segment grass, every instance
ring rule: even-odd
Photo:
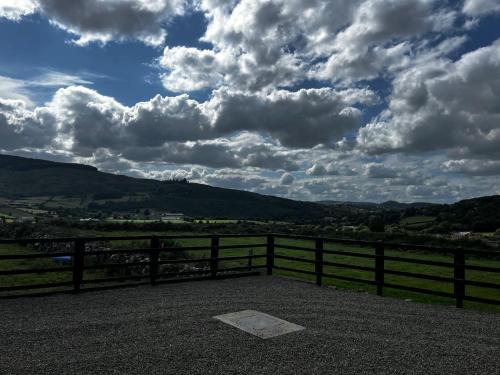
[[[28,216],[26,212],[19,209],[14,208],[10,207],[0,207],[0,216],[6,217],[14,219],[18,217]]]
[[[32,274],[14,275],[0,276],[0,286],[12,286],[32,284],[40,284],[72,281],[72,272],[58,272],[56,273],[46,273]],[[55,263],[51,258],[42,258],[40,259],[18,260],[0,260],[0,271],[27,269],[40,269],[60,266]],[[0,255],[16,255],[33,254],[33,251],[23,246],[17,245],[0,245]]]
[[[8,275],[0,276],[0,287],[9,286],[16,286],[64,282],[68,282],[72,281],[72,274],[71,263],[66,265],[58,263],[51,258],[37,258],[33,259],[9,260],[0,260],[0,271],[32,269],[39,269],[59,267],[70,267],[69,272],[58,272],[12,275]],[[37,252],[24,246],[13,244],[7,245],[0,245],[0,255],[23,255],[36,253]],[[85,278],[91,279],[104,276],[104,271],[85,271]],[[43,292],[63,290],[72,287],[58,287],[54,288],[37,289],[36,292]],[[28,293],[25,291],[16,292],[8,292],[8,294],[21,294]]]
[[[386,269],[453,278],[453,268],[448,268],[392,261],[385,261]],[[431,290],[453,293],[453,284],[386,274],[384,279],[388,283],[397,284]],[[453,305],[455,301],[451,299],[387,288],[384,288],[384,295],[398,298],[409,299],[421,302],[428,302]],[[453,256],[426,253],[415,251],[386,250],[385,255],[390,256],[453,263]],[[374,272],[353,270],[338,267],[324,266],[324,273],[357,278],[367,280],[373,280]],[[374,268],[374,260],[347,256],[325,254],[323,261],[363,266]],[[375,293],[375,287],[373,286],[324,278],[324,285],[334,285],[340,288],[360,290]],[[492,299],[500,301],[500,290],[495,289],[479,288],[466,286],[466,295]],[[482,281],[500,284],[500,274],[474,271],[466,271],[467,279],[478,281]],[[326,244],[325,250],[337,250],[374,255],[373,249],[337,244]],[[314,265],[279,259],[274,264],[309,271],[314,271]],[[469,259],[465,262],[470,265],[480,265],[500,268],[500,260],[476,259]],[[293,256],[311,260],[314,259],[314,253],[277,249],[276,254],[290,255],[293,251]],[[466,307],[482,310],[500,312],[499,307],[469,302],[465,302]],[[277,243],[314,248],[314,244],[310,241],[286,240],[279,240]],[[298,277],[313,281],[315,276],[301,275]],[[295,276],[289,272],[279,272],[288,276]]]
[[[250,238],[220,238],[220,246],[228,246],[242,244],[255,244],[253,249],[220,249],[220,257],[249,255],[264,255],[266,251],[265,246],[256,246],[266,242],[266,237],[252,237]],[[386,261],[385,265],[387,269],[453,278],[453,268],[448,268],[392,261]],[[453,293],[453,284],[386,274],[385,279],[387,283],[400,284],[425,289]],[[71,274],[54,273],[50,274],[9,276],[0,277],[0,285],[12,285],[22,283],[33,283],[66,281],[71,279]],[[454,299],[445,298],[387,288],[384,288],[384,295],[397,298],[410,299],[415,301],[448,305],[454,305]],[[277,239],[275,254],[296,257],[307,260],[314,260],[314,253],[279,248],[280,244],[314,248],[313,241],[305,240]],[[385,254],[390,256],[453,263],[452,256],[414,251],[386,250]],[[324,273],[367,280],[373,280],[375,272],[349,269],[341,267],[325,266]],[[374,260],[350,256],[325,254],[324,261],[374,268]],[[54,266],[54,262],[50,259],[31,261],[0,261],[0,270],[34,267],[40,268]],[[358,283],[337,280],[324,277],[322,284],[339,288],[375,293],[375,286]],[[471,296],[500,300],[500,290],[466,286],[466,294]],[[467,270],[467,279],[500,284],[500,274]],[[325,250],[336,250],[373,255],[374,249],[340,244],[325,244]],[[314,271],[314,264],[281,259],[275,259],[275,265],[299,270]],[[95,232],[85,234],[89,236],[123,236],[146,235],[165,235],[166,233],[154,232],[137,232],[129,231]],[[210,246],[210,238],[175,240],[182,246]],[[494,267],[500,267],[500,260],[469,258],[466,264]],[[479,310],[500,312],[500,307],[469,302],[465,301],[465,307]],[[305,275],[287,271],[275,270],[275,274],[311,281],[315,281],[315,276]],[[24,254],[31,251],[23,247],[9,246],[8,250],[0,245],[0,253]],[[248,264],[247,260],[220,261],[220,268],[240,267]],[[191,258],[210,258],[210,249],[200,251],[184,251]],[[252,265],[265,265],[266,258],[252,259]],[[113,246],[125,247],[130,244],[126,241],[116,241]],[[179,235],[191,233],[167,233],[170,235]],[[148,241],[144,241],[144,246],[148,246]]]

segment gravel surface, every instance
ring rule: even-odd
[[[262,276],[228,280],[195,282],[85,293],[80,295],[63,295],[0,301],[0,374],[279,374],[500,374],[500,314],[482,313],[379,297],[362,293],[340,291],[282,278]],[[217,315],[246,309],[258,310],[306,327],[305,330],[266,340],[245,333],[212,318]]]

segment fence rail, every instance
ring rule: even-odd
[[[18,275],[67,272],[72,275],[71,281],[17,285],[0,285],[0,297],[13,297],[4,293],[39,290],[46,291],[52,288],[63,288],[62,292],[78,293],[82,291],[109,288],[191,280],[199,280],[258,275],[263,269],[271,276],[274,270],[313,276],[317,285],[322,286],[325,278],[375,286],[378,295],[382,295],[387,288],[454,299],[457,307],[462,308],[465,301],[495,305],[500,305],[500,301],[466,294],[466,286],[500,290],[500,284],[468,279],[467,270],[500,274],[500,268],[467,264],[468,257],[500,259],[500,252],[469,249],[406,244],[397,244],[381,242],[266,233],[260,234],[186,235],[104,237],[0,240],[0,245],[18,244],[23,245],[65,243],[72,244],[73,251],[60,251],[52,253],[12,254],[0,254],[0,261],[33,260],[60,257],[71,257],[71,266],[24,269],[14,269],[0,270],[1,278]],[[385,281],[387,275],[392,275],[449,284],[454,292],[446,292]],[[388,268],[386,262],[391,262],[439,267],[453,271],[453,277],[439,276]],[[149,241],[148,247],[139,248],[86,251],[86,244],[93,242],[109,242],[113,241]],[[116,254],[140,254],[148,256],[148,260],[118,263],[85,264],[89,257]],[[125,269],[133,267],[147,267],[147,274],[106,277],[84,278],[85,271],[94,270]],[[385,250],[417,250],[448,255],[450,262],[386,255]],[[182,259],[162,259],[161,254],[174,254],[183,251],[205,251],[207,256]],[[202,246],[164,246],[162,240],[208,240],[209,244]],[[189,264],[202,263],[206,268],[169,272],[160,272],[160,266]],[[359,278],[325,271],[325,267],[353,270],[371,274],[371,278]],[[374,260],[374,267],[331,260],[336,256]],[[350,245],[369,249],[370,253],[325,248],[327,244]],[[247,239],[265,238],[265,242],[221,245],[220,240],[240,238],[243,243]],[[221,250],[251,250],[249,255],[221,256]],[[313,269],[294,268],[287,265],[277,264],[277,260],[310,265]],[[222,262],[248,261],[246,266],[221,267]],[[311,247],[278,242],[277,241],[311,241]],[[254,255],[253,248],[264,248],[266,253]],[[300,253],[309,254],[313,259],[300,258]],[[252,260],[265,260],[264,264],[254,265]],[[288,250],[287,254],[280,254],[279,250]]]

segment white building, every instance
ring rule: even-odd
[[[184,221],[185,217],[185,215],[181,213],[163,213],[161,216],[161,221]]]

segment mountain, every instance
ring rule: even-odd
[[[162,181],[147,179],[141,179],[101,172],[92,166],[57,162],[6,155],[0,155],[0,199],[6,204],[13,201],[16,205],[27,205],[43,209],[67,209],[112,212],[131,212],[144,209],[150,209],[174,212],[180,212],[192,217],[222,217],[236,219],[248,219],[255,218],[279,220],[317,220],[327,215],[325,207],[315,203],[297,201],[232,189],[226,189],[182,181]]]

